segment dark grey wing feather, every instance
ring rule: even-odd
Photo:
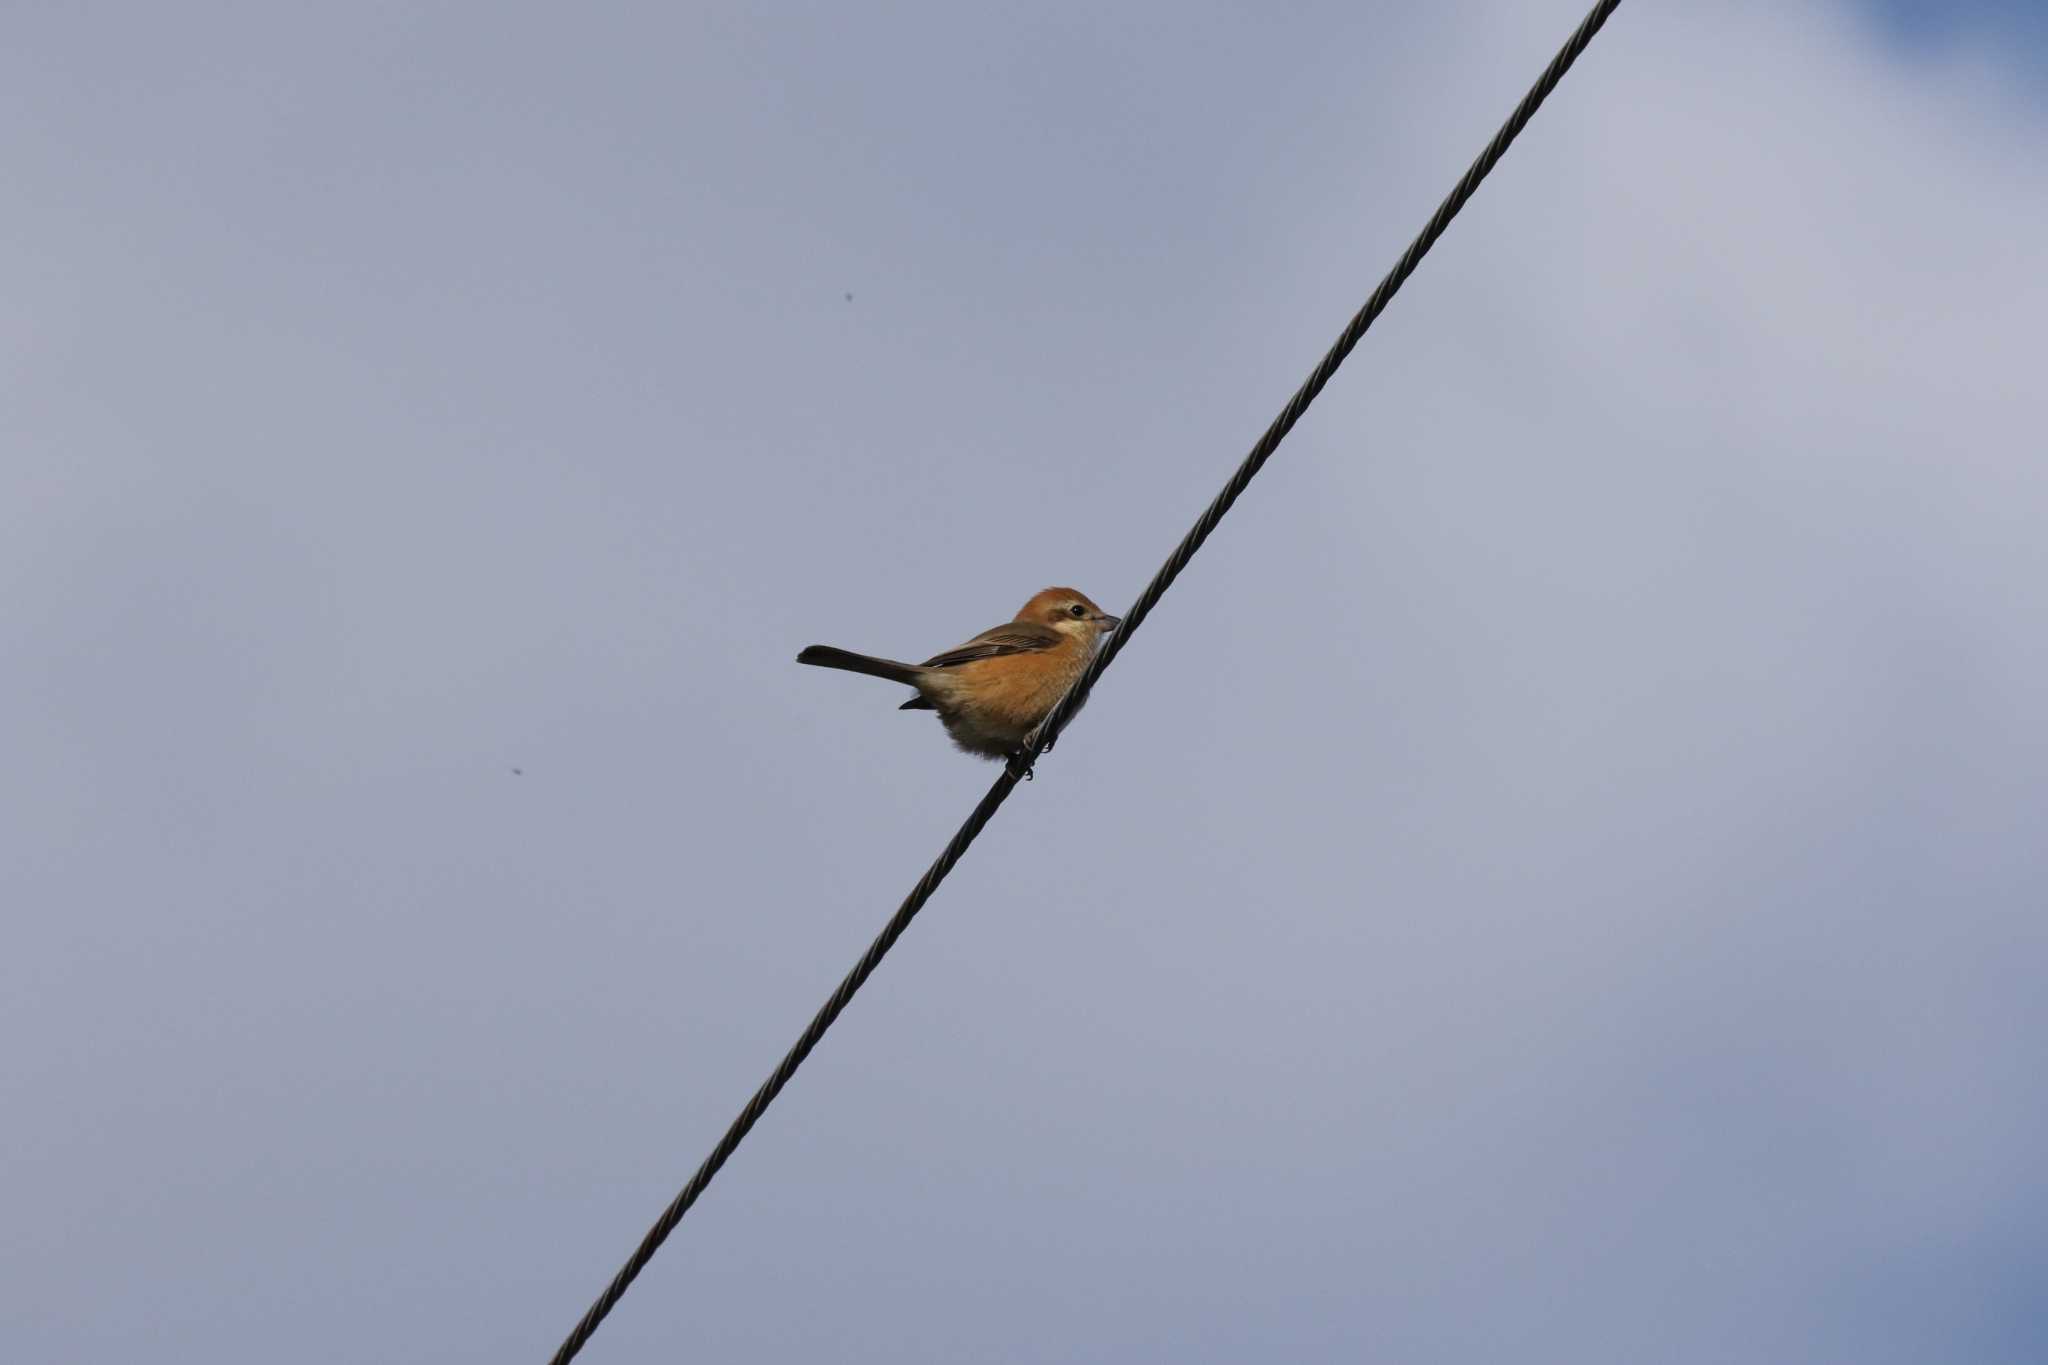
[[[1064,637],[1051,627],[1031,622],[1010,622],[986,631],[963,644],[926,660],[923,668],[948,668],[990,657],[1047,650],[1061,643]]]

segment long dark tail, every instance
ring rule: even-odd
[[[912,665],[860,654],[825,645],[812,645],[802,650],[796,658],[799,663],[860,673],[916,687],[923,670]]]

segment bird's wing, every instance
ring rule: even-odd
[[[923,668],[950,668],[978,660],[1012,654],[1044,651],[1062,643],[1065,637],[1051,627],[1031,622],[1010,622],[984,632],[963,644],[926,660]]]

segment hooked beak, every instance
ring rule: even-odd
[[[1101,633],[1107,634],[1118,628],[1122,622],[1120,617],[1106,613],[1099,613],[1092,618],[1098,626]]]

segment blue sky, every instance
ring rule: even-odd
[[[2048,46],[2048,12],[2028,0],[1977,0],[1973,3],[1954,3],[1943,0],[1870,0],[1870,9],[1908,45],[1983,39],[2017,43],[2020,49],[2016,63],[2037,80],[2044,75],[2043,49]]]
[[[0,49],[1,349],[14,380],[0,404],[1,1092],[8,1096],[0,1309],[21,1360],[536,1361],[552,1349],[992,778],[880,682],[794,666],[809,642],[920,657],[997,622],[1050,582],[1125,606],[1574,23],[1577,6],[1170,5],[39,7]],[[2042,51],[1990,22],[1911,42],[1858,7],[1628,4],[698,1208],[590,1347],[586,1361],[1077,1361],[2038,1362],[2048,1336],[2048,919],[2048,472],[2038,335],[2048,296]]]

